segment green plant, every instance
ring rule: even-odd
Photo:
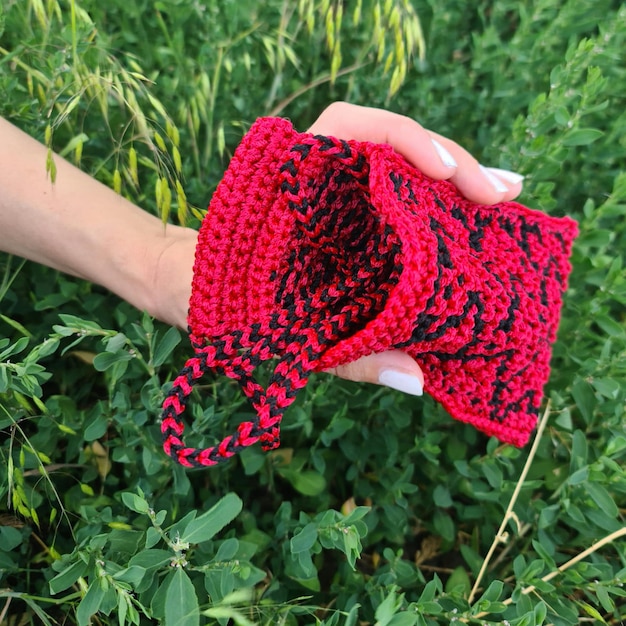
[[[254,447],[229,464],[206,471],[185,471],[162,454],[158,421],[163,394],[188,350],[178,331],[164,327],[99,288],[3,255],[0,262],[0,624],[12,617],[33,623],[172,624],[433,626],[437,624],[619,624],[626,618],[626,428],[626,282],[625,69],[626,9],[615,1],[446,2],[245,2],[30,0],[0,4],[0,112],[138,204],[168,219],[197,222],[235,144],[258,114],[288,114],[302,130],[332,98],[394,108],[463,143],[484,162],[526,173],[524,202],[555,214],[568,213],[580,221],[571,280],[553,360],[542,431],[530,450],[502,446],[451,420],[430,398],[419,399],[317,375],[285,416],[282,448],[267,454]],[[192,411],[191,437],[202,446],[250,410],[233,383],[208,376]],[[393,37],[383,38],[383,24],[396,25]]]

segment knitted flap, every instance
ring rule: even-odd
[[[186,466],[214,465],[257,441],[267,450],[278,446],[280,419],[311,372],[341,365],[365,355],[399,347],[417,360],[425,374],[425,389],[455,417],[505,442],[524,446],[535,426],[559,320],[562,296],[570,269],[568,258],[578,228],[572,219],[551,217],[512,202],[487,207],[464,200],[450,182],[431,180],[411,166],[389,146],[297,133],[286,119],[265,118],[257,121],[242,141],[214,195],[199,234],[188,322],[195,354],[182,369],[164,403],[162,426],[165,451]],[[256,415],[216,446],[201,451],[185,445],[181,439],[184,428],[181,418],[194,383],[210,370],[238,380]],[[261,361],[279,359],[266,389],[255,380],[254,371]]]

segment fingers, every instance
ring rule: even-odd
[[[521,192],[523,177],[513,172],[486,168],[480,165],[475,158],[455,142],[424,128],[411,118],[379,109],[358,106],[343,102],[335,102],[327,108],[308,131],[316,134],[331,135],[339,138],[388,144],[426,175],[437,180],[448,179],[459,189],[460,193],[470,200],[484,204],[493,204],[514,199]]]
[[[384,110],[354,105],[342,102],[335,102],[328,107],[308,131],[315,134],[332,135],[342,139],[351,139],[376,143],[387,143],[428,176],[438,179],[445,179],[451,177],[457,168],[452,155],[443,155],[448,162],[447,166],[439,154],[427,130],[410,118]]]
[[[514,199],[521,193],[523,176],[514,172],[495,168],[489,168],[482,165],[468,152],[455,142],[429,130],[428,135],[440,144],[453,155],[457,163],[457,167],[452,175],[448,178],[459,190],[461,194],[470,200],[484,204],[493,204]],[[418,164],[413,163],[420,169]]]
[[[342,366],[328,370],[328,372],[349,380],[360,382],[367,382],[386,386],[413,395],[423,395],[424,377],[420,368],[414,360],[404,352],[393,350],[386,352],[367,356]]]
[[[408,117],[378,109],[337,102],[327,108],[308,131],[314,134],[328,135],[343,139],[388,144],[426,175],[437,180],[449,179],[467,199],[484,204],[493,204],[514,199],[521,192],[523,177],[517,173],[482,166],[472,155],[455,142],[424,128],[420,124]],[[365,357],[353,362],[327,371],[349,380],[380,384],[414,395],[422,395],[424,384],[424,376],[417,363],[405,353],[395,350]]]

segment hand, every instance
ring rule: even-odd
[[[492,204],[513,199],[521,193],[523,176],[505,170],[484,168],[465,150],[455,142],[426,129],[410,118],[382,110],[337,102],[327,108],[308,131],[315,134],[330,135],[341,139],[366,141],[389,144],[422,172],[434,179],[451,181],[467,199],[484,204]],[[423,374],[416,362],[404,352],[395,350],[383,353],[370,355],[343,366],[333,368],[330,372],[346,379],[385,385],[415,395],[421,395],[424,384]]]

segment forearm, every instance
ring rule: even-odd
[[[158,218],[139,208],[58,156],[54,156],[57,172],[54,184],[46,173],[46,148],[0,117],[0,249],[104,286],[139,308],[179,326],[184,325],[185,298],[190,290],[195,231],[171,225],[165,226]],[[177,282],[172,311],[163,311],[155,290],[163,287],[160,278],[164,272],[163,263],[177,263],[180,267],[164,268],[172,280]],[[171,254],[174,249],[184,248],[184,253]]]

